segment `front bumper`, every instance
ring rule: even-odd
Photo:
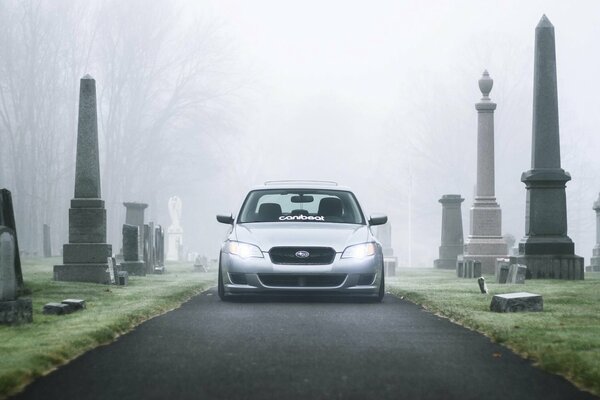
[[[222,278],[226,295],[240,295],[273,293],[274,294],[296,294],[300,295],[309,293],[332,294],[346,294],[354,296],[377,296],[380,287],[383,261],[382,254],[377,254],[360,259],[341,259],[341,253],[336,253],[333,263],[325,265],[289,264],[274,264],[271,260],[268,253],[263,253],[264,258],[250,258],[244,259],[238,256],[222,252],[220,258]]]

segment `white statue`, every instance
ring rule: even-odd
[[[168,204],[169,211],[170,217],[172,222],[169,228],[170,231],[182,231],[180,223],[182,208],[182,203],[180,197],[174,196],[169,199]]]
[[[182,202],[180,198],[176,196],[169,198],[168,207],[171,220],[171,224],[167,230],[167,253],[166,258],[170,261],[182,261],[183,235],[183,230],[180,223],[181,219],[182,206]]]

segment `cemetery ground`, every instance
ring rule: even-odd
[[[192,263],[168,263],[166,274],[141,277],[130,276],[128,286],[102,285],[89,283],[59,282],[52,280],[53,264],[60,264],[61,258],[24,258],[22,266],[28,295],[33,301],[33,323],[16,326],[0,326],[0,398],[14,392],[27,383],[89,350],[113,340],[142,322],[177,307],[191,297],[214,285],[216,281],[216,272],[202,273],[193,272]],[[70,298],[84,299],[88,309],[61,316],[42,314],[43,305],[49,302],[58,302]]]
[[[600,289],[600,273],[587,273],[585,281],[528,280],[525,285],[501,285],[493,283],[493,277],[487,277],[490,294],[480,294],[476,279],[456,279],[454,271],[429,269],[399,268],[396,277],[387,279],[387,292],[421,305],[429,311],[484,334],[529,359],[542,369],[565,376],[580,387],[599,395],[600,391]],[[190,263],[169,264],[167,274],[131,278],[127,287],[52,281],[52,266],[59,259],[25,259],[23,266],[27,287],[34,304],[34,323],[15,327],[0,326],[0,398],[16,391],[23,385],[95,347],[112,342],[117,337],[146,320],[177,307],[191,297],[214,285],[216,280],[216,273],[195,273]],[[539,313],[498,314],[488,311],[493,294],[526,291],[542,294],[544,298],[544,311]],[[64,316],[42,315],[41,310],[45,303],[68,298],[84,298],[88,309]],[[392,303],[395,309],[397,300],[385,298],[384,303]],[[503,356],[499,353],[490,355],[490,359]],[[353,307],[350,302],[341,307]]]
[[[489,294],[481,294],[476,279],[457,279],[455,271],[435,269],[401,268],[396,271],[397,276],[387,280],[387,290],[391,293],[421,305],[429,311],[484,334],[496,342],[503,344],[544,370],[564,376],[580,387],[600,396],[600,273],[587,272],[584,281],[545,280],[527,280],[524,285],[510,285],[494,283],[494,276],[485,276],[489,290]],[[493,313],[489,308],[493,295],[524,291],[543,295],[544,312],[516,313]]]

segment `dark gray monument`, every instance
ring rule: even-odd
[[[434,261],[434,267],[442,269],[455,269],[458,255],[463,254],[463,227],[462,222],[461,203],[465,200],[460,195],[454,194],[443,195],[439,201],[442,205],[441,245],[439,248],[439,259]]]
[[[527,265],[527,278],[540,279],[566,279],[575,280],[584,279],[583,258],[574,254],[574,242],[567,236],[566,183],[572,177],[561,168],[559,130],[556,61],[554,27],[544,14],[536,28],[535,41],[533,114],[532,157],[531,170],[524,172],[521,178],[527,189],[525,236],[519,244],[519,253],[517,263]]]
[[[144,225],[144,248],[143,252],[144,256],[144,260],[146,267],[146,273],[150,274],[154,273],[155,263],[155,242],[154,235],[155,237],[154,222],[150,222]]]
[[[15,240],[15,273],[19,290],[23,290],[23,278],[21,266],[17,232],[11,193],[8,189],[0,189],[0,226],[4,226],[11,229],[13,231]]]
[[[591,258],[591,263],[590,261],[591,266],[590,270],[598,272],[600,271],[600,194],[598,198],[593,205],[593,209],[596,213],[596,243],[593,249],[593,254]]]
[[[76,281],[109,284],[107,259],[112,253],[112,246],[106,243],[106,212],[104,202],[101,198],[97,121],[96,93],[95,80],[87,74],[80,81],[79,115],[78,126],[76,164],[74,197],[71,201],[71,207],[69,211],[69,243],[63,245],[63,265],[54,265],[54,279],[60,281]]]
[[[52,256],[51,243],[50,225],[44,224],[43,227],[43,256],[47,258]]]
[[[122,229],[123,243],[123,260],[121,263],[121,270],[125,271],[132,275],[145,276],[146,272],[145,264],[141,257],[143,256],[142,251],[139,245],[141,232],[139,226],[134,225],[124,224]]]
[[[506,243],[501,235],[501,209],[496,201],[495,192],[494,138],[494,111],[497,105],[490,100],[489,94],[493,86],[493,81],[486,70],[479,81],[479,87],[483,96],[480,102],[475,105],[478,115],[477,158],[477,175],[476,194],[473,205],[470,211],[470,233],[464,246],[464,260],[477,260],[481,262],[483,274],[494,274],[495,262],[496,258],[506,256],[508,252]]]
[[[139,230],[138,236],[139,258],[140,262],[144,260],[143,256],[144,246],[144,219],[145,209],[149,206],[145,203],[131,202],[124,202],[123,204],[126,208],[126,217],[125,224],[138,226]]]
[[[154,239],[155,260],[155,264],[154,271],[156,273],[165,273],[164,252],[164,231],[161,225],[157,225],[154,230],[155,230]]]
[[[15,324],[32,321],[32,303],[31,299],[19,299],[18,296],[19,289],[15,267],[15,262],[17,254],[16,237],[13,230],[5,226],[0,226],[0,324]]]

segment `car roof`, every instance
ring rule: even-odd
[[[347,191],[352,191],[349,187],[345,186],[339,186],[336,182],[330,181],[302,180],[282,180],[280,181],[268,181],[261,185],[254,186],[252,190],[282,189],[325,189]]]

